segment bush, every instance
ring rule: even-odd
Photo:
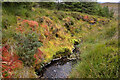
[[[17,54],[18,54],[20,58],[23,62],[25,66],[29,66],[33,65],[33,64],[35,60],[34,55],[37,51],[38,47],[39,47],[43,44],[37,40],[39,39],[38,34],[37,36],[35,32],[33,32],[31,33],[27,34],[29,33],[25,34],[15,34],[14,38],[16,39],[17,43],[17,47],[16,48],[18,52]]]
[[[15,75],[13,73],[14,71],[14,70],[22,68],[22,61],[19,60],[19,58],[15,53],[15,51],[13,54],[12,49],[10,52],[10,46],[6,45],[4,47],[3,46],[1,50],[0,48],[0,51],[2,51],[2,57],[0,54],[0,59],[2,59],[2,76],[5,78],[11,78]]]

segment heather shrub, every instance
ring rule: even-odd
[[[22,67],[22,62],[23,61],[19,60],[19,56],[15,54],[16,53],[11,50],[10,52],[10,46],[8,45],[4,45],[6,46],[3,46],[0,50],[2,53],[2,55],[0,55],[0,59],[2,59],[2,76],[5,78],[12,78],[14,75],[13,71],[14,73],[14,70],[19,69],[23,68]]]
[[[34,32],[31,32],[33,33],[23,34],[15,34],[14,38],[16,39],[17,43],[16,44],[16,48],[18,52],[17,53],[19,56],[21,61],[22,60],[25,66],[29,66],[33,65],[35,60],[34,55],[37,51],[38,47],[39,47],[43,44],[37,40],[39,39],[38,35]]]

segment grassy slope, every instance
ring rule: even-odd
[[[53,39],[48,40],[45,36],[44,38],[44,42],[42,47],[39,48],[42,50],[45,56],[44,62],[49,62],[53,57],[58,51],[64,51],[64,48],[69,48],[67,49],[72,50],[73,46],[73,41],[71,41],[75,39],[77,40],[81,39],[81,45],[79,46],[80,48],[81,54],[80,56],[81,60],[76,66],[73,70],[70,76],[71,77],[116,77],[117,75],[117,61],[117,53],[118,49],[117,44],[118,44],[117,39],[117,22],[113,20],[113,21],[110,22],[110,24],[102,25],[98,23],[94,25],[90,25],[88,22],[80,20],[77,20],[73,18],[73,14],[71,17],[71,12],[67,12],[50,10],[37,8],[32,8],[32,11],[21,7],[16,7],[17,9],[13,9],[14,7],[12,8],[3,8],[3,24],[7,26],[11,26],[12,27],[8,28],[8,31],[12,29],[16,28],[17,24],[16,26],[17,21],[16,14],[23,19],[34,20],[39,22],[39,17],[41,17],[46,16],[44,20],[48,20],[53,23],[52,24],[56,26],[57,29],[61,29],[56,33],[60,35],[60,37],[56,37],[54,36],[56,35],[52,34],[53,38],[52,36]],[[69,17],[74,23],[74,25],[70,25],[70,31],[67,30],[64,25],[65,21],[64,19],[66,19]],[[39,23],[39,25],[40,33],[44,35],[43,32],[45,30],[41,28],[41,23]],[[88,15],[91,17],[94,17],[98,19],[106,19],[106,18],[95,16]],[[73,12],[79,15],[86,15],[88,14],[84,14],[75,12]],[[59,15],[63,15],[64,16],[62,20],[58,19],[61,16]],[[71,33],[75,35],[72,38]],[[48,23],[44,22],[43,25],[45,25]],[[6,12],[9,10],[10,10],[10,12]]]
[[[83,41],[79,47],[80,47],[81,53],[80,58],[81,56],[81,61],[79,62],[78,63],[74,69],[73,70],[70,76],[72,78],[76,77],[81,78],[96,78],[94,77],[99,78],[105,77],[107,78],[114,77],[118,77],[118,36],[117,25],[117,21],[116,23],[113,19],[113,22],[108,25],[107,25],[100,27],[98,26],[93,28],[87,32],[82,32],[79,34],[84,34]]]

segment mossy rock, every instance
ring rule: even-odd
[[[53,58],[58,58],[70,56],[71,52],[68,48],[64,48],[61,50],[56,52],[56,55],[53,56]]]
[[[71,39],[70,42],[74,44],[78,43],[78,44],[82,41],[79,39]]]

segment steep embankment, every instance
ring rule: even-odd
[[[104,17],[95,16],[91,15],[84,14],[77,12],[67,12],[51,10],[44,9],[38,8],[33,8],[33,6],[31,10],[24,8],[23,7],[20,11],[19,8],[14,13],[14,9],[3,8],[3,36],[3,44],[6,43],[13,46],[14,45],[16,41],[13,37],[14,32],[16,32],[16,34],[28,34],[30,30],[33,34],[35,31],[35,34],[39,35],[39,37],[38,41],[42,43],[42,46],[37,49],[39,49],[41,54],[42,54],[42,59],[41,56],[38,59],[37,65],[33,65],[38,69],[45,64],[49,62],[54,58],[59,58],[63,56],[67,56],[71,54],[74,47],[75,42],[81,43],[79,47],[81,52],[80,56],[78,55],[81,60],[81,61],[76,68],[74,68],[78,70],[73,70],[71,77],[76,77],[116,77],[117,59],[117,24],[115,20],[111,20]],[[71,58],[75,56],[74,54],[70,56]],[[26,76],[31,78],[31,75]],[[27,69],[32,71],[34,69]],[[17,77],[22,74],[18,74]],[[26,73],[25,71],[23,74]],[[21,60],[23,59],[24,60],[22,57]],[[23,44],[25,43],[20,43]]]

